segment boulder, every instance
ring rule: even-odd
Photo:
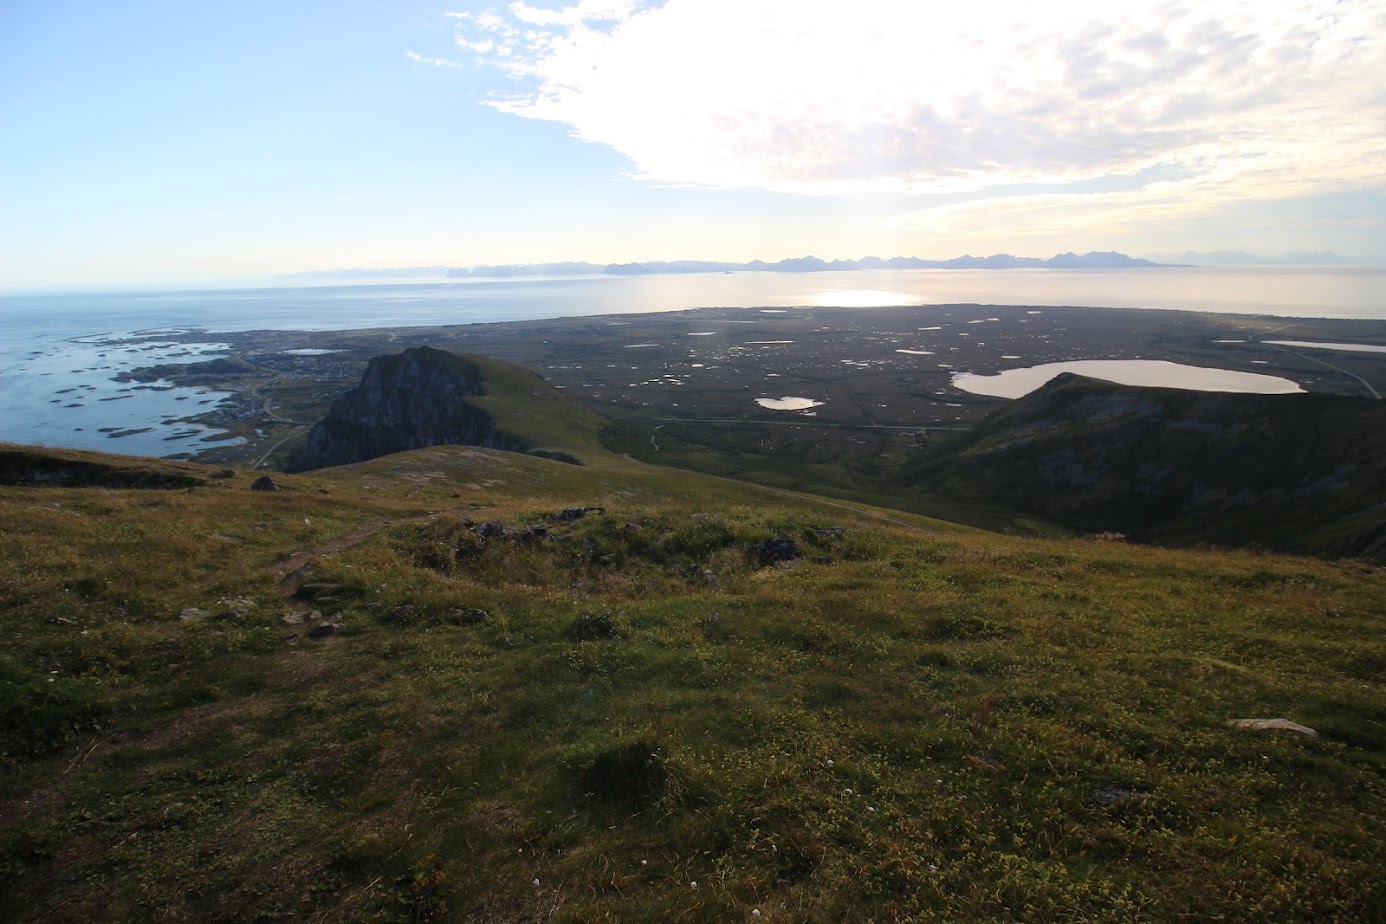
[[[793,539],[785,535],[780,535],[765,541],[757,548],[756,552],[759,563],[763,566],[785,562],[796,561],[802,557],[802,553]]]

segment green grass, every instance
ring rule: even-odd
[[[501,429],[531,443],[537,448],[573,452],[581,456],[600,451],[600,435],[607,423],[601,416],[581,404],[570,400],[534,373],[514,364],[477,355],[465,355],[465,360],[479,367],[485,380],[487,392],[484,396],[468,399],[475,405],[492,413]]]
[[[247,475],[174,491],[0,488],[4,764],[0,781],[0,917],[17,920],[656,920],[867,921],[1364,921],[1386,902],[1381,814],[1386,751],[1386,578],[1374,567],[1249,553],[1178,551],[1096,541],[1026,539],[938,528],[939,524],[601,456],[586,467],[454,446],[280,480],[280,493],[251,493]],[[1319,740],[1230,728],[1238,717],[1286,717],[1318,729]],[[470,521],[547,526],[547,539],[477,538]],[[804,555],[792,568],[759,565],[762,542],[790,535]],[[307,609],[341,625],[321,640],[280,617]],[[555,515],[572,505],[607,509],[566,522]]]

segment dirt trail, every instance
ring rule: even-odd
[[[392,521],[382,520],[370,520],[347,533],[312,548],[296,551],[286,560],[278,564],[275,568],[276,584],[280,593],[285,597],[292,596],[303,582],[303,569],[315,558],[336,553],[355,546],[384,528]]]

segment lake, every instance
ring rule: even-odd
[[[237,289],[9,294],[0,297],[0,440],[151,455],[196,451],[199,442],[215,435],[177,420],[206,410],[223,396],[194,389],[124,388],[113,376],[132,367],[193,358],[187,344],[159,346],[157,341],[122,342],[127,335],[152,329],[189,328],[209,331],[208,346],[195,351],[214,356],[214,332],[261,329],[314,330],[448,325],[592,315],[655,312],[700,307],[755,307],[772,311],[789,307],[973,303],[1171,309],[1300,317],[1386,319],[1386,270],[1182,268],[1133,270],[898,270],[809,273],[750,273],[514,279],[436,279],[343,284],[304,283]]]
[[[963,373],[952,376],[952,386],[973,394],[1012,399],[1021,397],[1039,388],[1062,373],[1069,372],[1122,385],[1171,388],[1200,391],[1281,394],[1301,393],[1304,389],[1297,383],[1277,376],[1193,366],[1158,360],[1080,360],[1009,369],[994,375]]]

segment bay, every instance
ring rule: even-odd
[[[1386,270],[1306,268],[1172,268],[1129,270],[893,270],[808,273],[746,273],[498,279],[430,279],[329,285],[320,280],[253,287],[198,290],[0,294],[0,440],[158,456],[189,452],[216,434],[177,420],[212,407],[224,396],[198,389],[122,389],[114,376],[136,366],[216,355],[215,333],[248,330],[331,330],[448,325],[718,307],[872,306],[961,303],[1161,309],[1321,318],[1386,319]],[[147,335],[162,329],[207,331],[206,345],[162,344]]]

